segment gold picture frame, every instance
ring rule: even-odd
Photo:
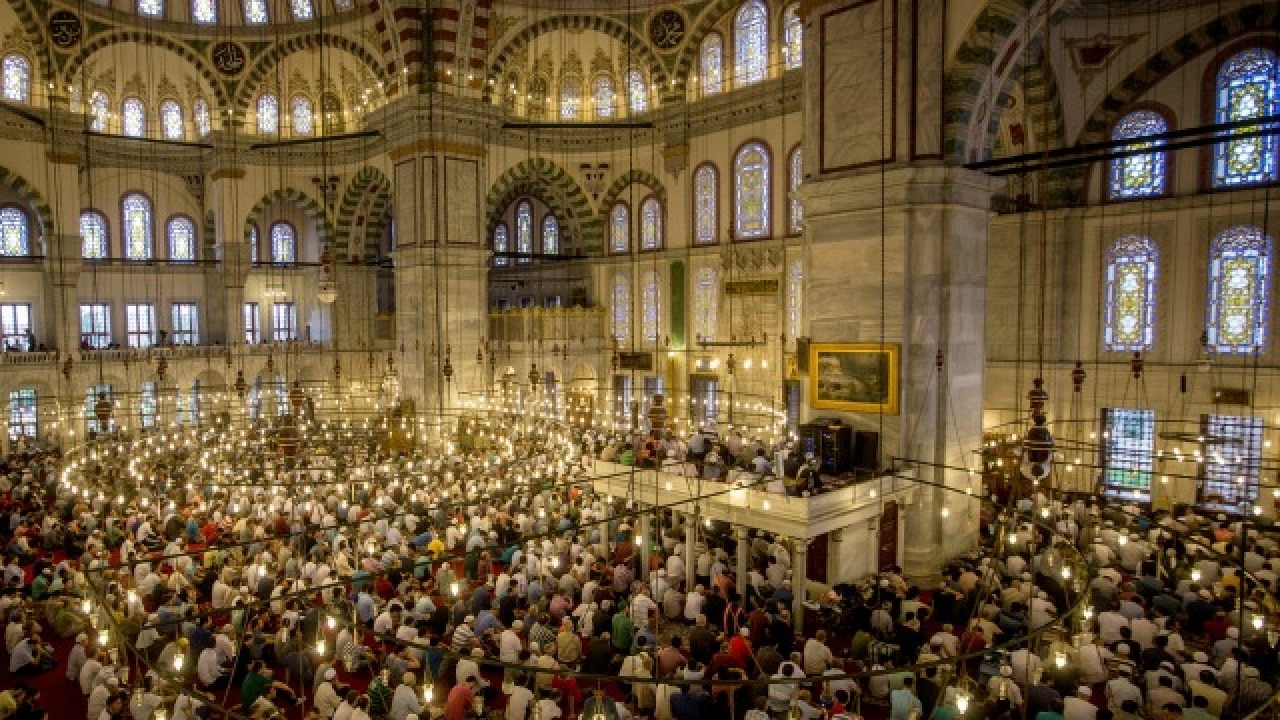
[[[900,349],[898,344],[863,343],[811,343],[809,349],[809,395],[811,408],[894,415],[899,413]]]

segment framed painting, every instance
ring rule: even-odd
[[[855,412],[897,415],[899,411],[899,346],[895,344],[863,343],[852,344],[822,343],[811,343],[809,349],[809,366],[810,406],[815,409],[829,409]]]

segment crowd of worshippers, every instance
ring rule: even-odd
[[[898,568],[852,583],[794,585],[789,542],[753,532],[740,594],[733,528],[668,511],[647,517],[650,547],[636,548],[634,507],[594,493],[581,464],[531,476],[562,449],[538,440],[521,441],[530,465],[496,463],[494,453],[459,455],[425,464],[430,482],[403,482],[409,466],[421,477],[422,459],[363,458],[362,471],[302,470],[305,488],[260,482],[214,486],[195,454],[158,455],[140,466],[147,477],[186,479],[143,488],[126,480],[127,453],[82,468],[79,493],[61,492],[55,454],[10,455],[0,473],[6,487],[5,643],[13,676],[65,673],[68,691],[84,695],[87,720],[154,717],[160,707],[171,720],[216,716],[220,705],[252,717],[421,720],[434,713],[460,720],[485,712],[516,720],[652,717],[661,720],[757,720],[830,716],[1057,718],[1233,717],[1269,698],[1277,671],[1274,643],[1277,548],[1274,537],[1224,518],[1204,519],[1187,510],[1150,517],[1095,501],[1060,504],[1034,500],[983,519],[981,548],[945,567],[942,584],[913,587]],[[1071,606],[1087,605],[1088,630],[1078,645],[996,648],[1054,624]],[[0,717],[41,717],[41,699],[20,676],[0,696]],[[1058,572],[1078,551],[1101,566],[1081,593]],[[806,633],[796,634],[795,593],[802,593]],[[76,638],[66,653],[53,650],[54,637]]]

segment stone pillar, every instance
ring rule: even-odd
[[[647,582],[649,578],[650,552],[654,539],[652,535],[652,528],[649,515],[642,513],[637,516],[636,533],[640,540],[637,547],[639,562],[639,567],[635,579]]]
[[[245,169],[237,167],[220,167],[211,172],[209,185],[210,205],[214,212],[215,242],[215,254],[221,261],[221,289],[223,296],[222,308],[217,312],[206,310],[205,326],[201,331],[212,341],[222,340],[230,346],[243,345],[245,341],[245,327],[243,311],[244,291],[251,268],[251,251],[245,236],[245,218],[240,216],[237,195],[238,184],[245,176]],[[259,327],[264,337],[268,331],[264,308],[260,308]]]
[[[804,631],[804,602],[806,598],[807,580],[807,551],[808,541],[804,538],[795,538],[791,541],[793,546],[792,559],[792,591],[793,595],[792,610],[795,630],[798,634]]]
[[[685,518],[685,574],[686,592],[692,591],[695,581],[695,563],[694,548],[697,538],[697,524],[698,520],[696,514],[688,514]]]
[[[834,585],[844,581],[848,578],[841,577],[844,528],[828,532],[827,579],[827,584]]]
[[[734,526],[736,541],[735,571],[736,589],[740,596],[745,598],[747,583],[748,560],[750,553],[749,530],[746,526]]]

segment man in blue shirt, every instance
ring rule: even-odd
[[[903,679],[901,688],[890,691],[891,720],[908,720],[914,709],[915,717],[919,717],[922,712],[922,705],[914,693],[914,679],[911,675]]]

